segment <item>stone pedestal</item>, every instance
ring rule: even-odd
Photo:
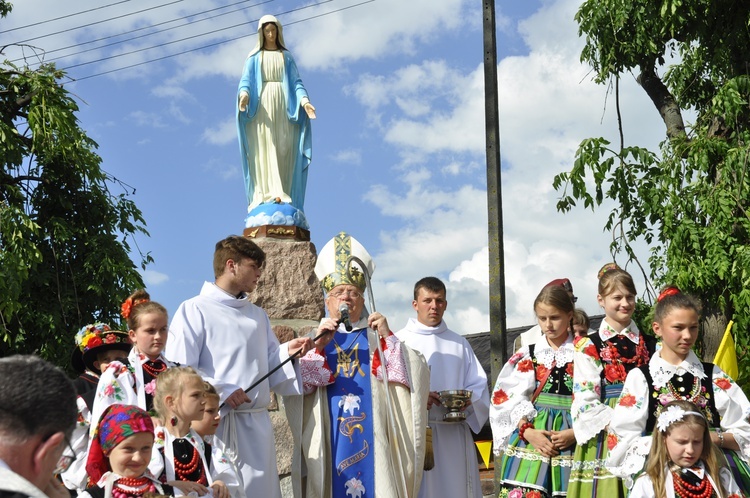
[[[315,247],[311,242],[269,238],[259,238],[253,240],[266,254],[266,262],[256,290],[250,296],[251,301],[263,308],[272,320],[311,320],[317,323],[324,314],[324,306],[322,289],[315,275],[314,270],[317,255]]]
[[[252,239],[266,254],[266,262],[256,290],[250,296],[251,301],[265,310],[271,320],[274,333],[282,344],[293,338],[314,333],[325,310],[321,286],[314,273],[314,268],[317,256],[315,246],[309,241],[263,237]],[[284,498],[291,497],[291,464],[294,444],[290,428],[287,421],[282,398],[272,392],[269,413],[273,425],[275,441],[278,473],[281,481]]]

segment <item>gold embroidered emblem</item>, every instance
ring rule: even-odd
[[[356,373],[364,377],[365,374],[361,368],[360,362],[358,358],[358,350],[359,344],[355,344],[350,352],[344,351],[336,342],[337,364],[336,372],[335,372],[334,377],[338,377],[340,373],[343,377],[350,378],[354,377]]]

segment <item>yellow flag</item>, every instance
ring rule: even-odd
[[[731,331],[733,324],[731,320],[728,324],[718,349],[714,358],[714,364],[718,366],[730,377],[734,380],[737,380],[738,376],[738,367],[735,346]]]
[[[492,447],[492,441],[476,441],[475,444],[477,447],[484,463],[486,468],[489,469],[489,463],[490,455]]]

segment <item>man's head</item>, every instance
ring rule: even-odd
[[[431,327],[435,327],[440,324],[445,311],[447,307],[446,292],[446,288],[443,282],[435,277],[425,277],[418,281],[414,287],[414,299],[412,304],[417,314],[417,320],[424,325]]]
[[[248,238],[241,236],[230,236],[216,243],[213,266],[217,285],[230,293],[235,294],[252,292],[255,288],[259,279],[265,259],[265,252]]]
[[[0,359],[0,445],[0,458],[14,471],[42,490],[47,486],[68,443],[77,418],[76,393],[72,383],[60,369],[37,357],[16,355]]]
[[[340,319],[339,307],[344,303],[348,304],[350,317],[353,323],[361,319],[361,315],[364,308],[364,294],[366,287],[366,278],[371,276],[375,267],[374,262],[365,248],[354,238],[345,232],[340,232],[323,247],[319,254],[315,269],[316,274],[326,295],[326,306],[331,317],[335,319]],[[363,269],[358,262],[349,259],[356,256],[364,265]]]

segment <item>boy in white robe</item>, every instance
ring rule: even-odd
[[[430,368],[430,393],[427,405],[432,431],[432,441],[435,467],[424,472],[419,494],[420,498],[430,498],[465,496],[469,498],[482,498],[482,493],[475,449],[471,431],[478,433],[487,421],[489,413],[489,392],[486,374],[468,342],[465,338],[449,329],[442,318],[447,306],[445,283],[434,277],[426,277],[415,283],[413,307],[417,313],[417,319],[411,318],[404,329],[395,334],[401,341],[424,355]],[[457,422],[443,422],[443,416],[446,412],[439,399],[439,390],[472,390],[471,404],[464,410],[466,420]]]
[[[267,314],[246,298],[256,287],[265,258],[264,252],[251,240],[241,236],[231,236],[217,243],[214,258],[215,283],[205,282],[199,295],[182,303],[178,309],[169,328],[169,338],[166,350],[168,357],[181,364],[195,368],[205,380],[215,387],[225,405],[221,410],[221,421],[217,433],[227,448],[227,456],[235,460],[241,473],[246,495],[281,498],[276,462],[274,434],[267,408],[270,398],[270,390],[283,395],[301,394],[301,380],[296,362],[289,362],[250,392],[243,391],[272,369],[301,349],[304,355],[313,345],[311,338],[297,338],[280,345],[272,330]]]

